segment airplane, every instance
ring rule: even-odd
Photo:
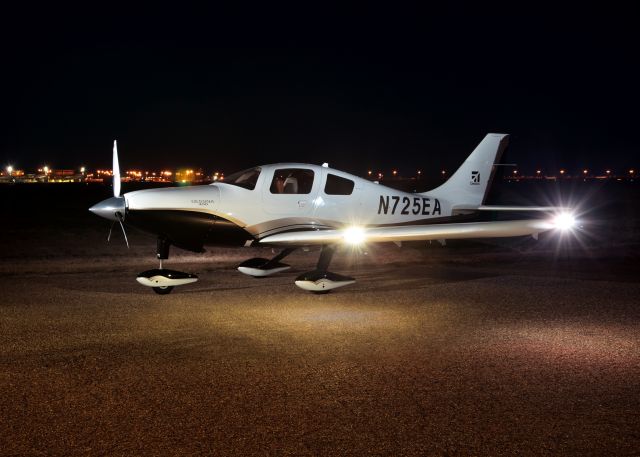
[[[251,258],[237,266],[240,272],[253,277],[267,277],[287,270],[291,267],[281,261],[298,248],[321,247],[316,269],[299,275],[294,282],[299,288],[320,294],[354,283],[354,278],[330,272],[329,267],[334,254],[340,246],[382,242],[422,241],[473,238],[533,236],[555,229],[567,232],[576,224],[575,218],[568,208],[548,206],[489,206],[485,201],[496,167],[508,143],[509,135],[489,133],[478,145],[453,175],[439,187],[424,193],[407,193],[322,165],[295,163],[281,163],[259,166],[241,171],[213,184],[140,190],[120,195],[121,183],[116,140],[113,146],[113,196],[88,209],[95,214],[120,225],[126,239],[125,224],[157,236],[156,256],[160,263],[159,267],[139,274],[136,281],[160,294],[168,294],[177,286],[198,281],[197,275],[163,268],[163,261],[169,258],[170,245],[193,252],[204,252],[204,245],[269,246],[282,250],[272,258]],[[544,213],[545,218],[466,223],[467,218],[483,211],[534,211]]]

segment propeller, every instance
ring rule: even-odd
[[[113,149],[113,166],[112,170],[113,176],[113,189],[114,197],[120,197],[121,185],[119,164],[117,148],[117,142],[118,141],[114,140]]]
[[[114,197],[118,199],[122,198],[124,200],[124,198],[120,196],[121,188],[121,184],[120,171],[117,147],[117,142],[118,141],[114,140],[113,147],[113,165],[112,169],[113,179],[113,191]],[[114,213],[116,218],[111,224],[107,240],[109,243],[112,233],[113,227],[116,221],[119,222],[125,241],[128,249],[129,247],[128,240],[125,229],[123,224],[124,218],[122,212],[118,211]],[[124,206],[124,201],[123,202],[123,208]]]
[[[116,213],[117,220],[119,223],[128,249],[129,247],[128,239],[127,237],[125,229],[123,224],[124,218],[119,211]],[[107,240],[109,243],[112,233],[113,227],[116,221],[113,221],[110,227],[110,228]]]

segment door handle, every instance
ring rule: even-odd
[[[299,200],[298,203],[299,207],[301,207],[301,208],[306,206],[307,202],[306,200]]]

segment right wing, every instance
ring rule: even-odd
[[[286,232],[268,236],[259,241],[263,244],[305,245],[324,244],[355,244],[361,242],[401,242],[405,241],[480,238],[508,237],[532,235],[536,236],[540,233],[554,228],[555,226],[552,221],[531,219],[525,220],[439,224],[425,225],[401,225],[366,228],[350,227],[341,229]]]

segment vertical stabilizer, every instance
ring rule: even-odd
[[[484,202],[494,173],[494,164],[499,161],[504,150],[508,144],[508,134],[489,134],[483,139],[453,175],[442,185],[427,194],[447,200],[456,206],[479,206]]]

